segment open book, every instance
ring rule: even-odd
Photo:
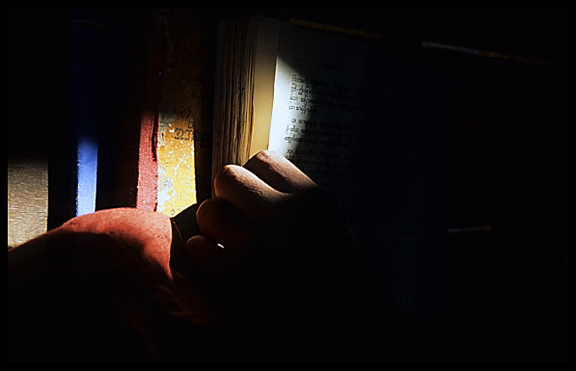
[[[214,104],[212,172],[218,172],[226,163],[242,164],[260,150],[271,149],[287,157],[331,194],[339,205],[356,237],[373,255],[406,313],[441,312],[443,299],[443,243],[447,229],[446,218],[449,177],[450,101],[453,85],[435,70],[383,55],[375,38],[343,32],[338,32],[257,17],[223,23],[220,30]]]

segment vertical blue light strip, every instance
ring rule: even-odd
[[[77,144],[77,178],[76,201],[76,216],[87,214],[95,211],[96,203],[97,172],[98,164],[98,144],[95,138],[81,138]]]
[[[75,212],[76,216],[94,212],[97,206],[99,166],[110,166],[105,163],[99,163],[98,157],[102,154],[110,127],[118,123],[117,106],[120,100],[120,77],[122,62],[122,28],[111,21],[118,17],[115,11],[81,9],[73,11],[72,28],[72,124],[74,153],[76,157],[76,179]]]
[[[95,212],[97,182],[98,146],[98,128],[99,124],[98,103],[99,93],[98,78],[101,73],[98,63],[99,55],[94,52],[100,43],[98,30],[93,30],[82,24],[79,25],[72,23],[72,115],[73,143],[76,160],[76,175],[75,216]]]

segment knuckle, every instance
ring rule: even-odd
[[[272,155],[271,155],[270,151],[266,150],[261,150],[263,151],[259,151],[255,156],[258,160],[265,162],[266,162],[270,161]]]
[[[253,157],[258,161],[269,165],[276,162],[277,162],[278,158],[279,155],[277,153],[267,150],[263,150],[259,152]]]
[[[232,182],[238,182],[240,177],[240,167],[236,165],[227,165],[222,168],[222,170],[215,176],[214,183],[216,187]]]
[[[239,173],[240,166],[236,165],[228,164],[230,165],[225,165],[218,175],[220,175],[224,177],[230,177],[234,178],[237,177],[238,171]]]

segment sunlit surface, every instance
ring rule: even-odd
[[[158,124],[158,145],[157,149],[158,169],[158,186],[157,211],[172,217],[190,205],[196,203],[196,186],[194,138],[193,117],[197,116],[197,112],[192,110],[192,106],[176,106],[163,99],[160,109]]]
[[[48,191],[48,162],[45,160],[22,160],[8,160],[8,247],[12,247],[20,244],[46,231],[47,225]]]

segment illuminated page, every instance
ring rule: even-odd
[[[279,152],[290,160],[336,198],[347,215],[357,215],[360,203],[357,190],[361,167],[357,166],[365,143],[363,139],[366,113],[366,98],[369,76],[365,67],[370,55],[367,45],[334,33],[315,30],[288,24],[284,24],[279,35],[273,108],[270,129],[269,149]]]
[[[450,89],[434,71],[374,54],[366,44],[332,33],[318,31],[284,24],[279,36],[269,148],[284,155],[333,195],[357,238],[371,253],[405,312],[411,314],[441,312],[443,307],[444,239],[447,228],[445,221],[449,138],[446,131],[449,103]]]
[[[331,34],[289,25],[284,25],[280,34],[276,72],[273,109],[270,130],[269,149],[279,152],[294,162],[320,184],[332,187],[343,187],[344,174],[349,175],[351,156],[358,150],[360,130],[359,123],[363,119],[366,73],[364,67],[367,56],[367,48],[362,44],[335,37]]]

